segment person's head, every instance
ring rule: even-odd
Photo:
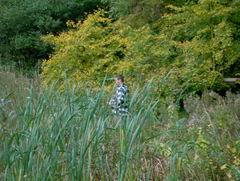
[[[118,86],[124,83],[124,76],[122,75],[118,75],[115,80],[116,85]]]

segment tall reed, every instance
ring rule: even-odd
[[[106,102],[110,95],[101,87],[98,91],[82,86],[69,87],[66,80],[65,92],[56,91],[54,85],[41,90],[33,81],[7,73],[10,77],[8,82],[3,71],[0,75],[0,82],[5,88],[0,90],[0,122],[0,180],[128,180],[236,180],[240,179],[240,163],[239,159],[240,151],[240,136],[239,115],[240,96],[229,93],[223,98],[214,93],[205,92],[201,98],[195,96],[187,98],[184,105],[186,113],[180,113],[172,98],[158,98],[154,93],[154,84],[148,84],[144,87],[131,91],[129,103],[129,115],[122,117],[113,115]]]

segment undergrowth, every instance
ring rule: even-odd
[[[170,180],[240,180],[240,127],[239,123],[240,113],[240,95],[228,93],[226,97],[221,97],[213,92],[205,92],[201,98],[196,96],[188,97],[184,102],[185,114],[179,112],[171,98],[157,98],[150,94],[154,87],[150,84],[130,92],[130,112],[128,116],[121,118],[112,114],[106,103],[110,95],[101,88],[97,92],[85,87],[78,86],[69,89],[66,82],[66,91],[61,93],[55,90],[53,86],[46,89],[41,89],[36,82],[10,72],[0,71],[0,82],[1,86],[0,93],[0,178],[4,180]]]

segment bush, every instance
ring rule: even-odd
[[[239,73],[237,68],[239,65],[239,38],[232,38],[237,35],[238,22],[232,18],[236,16],[239,4],[237,1],[224,3],[199,1],[198,3],[190,4],[183,6],[176,6],[170,5],[166,6],[168,9],[163,17],[150,25],[147,24],[137,28],[129,25],[124,18],[114,21],[108,17],[107,13],[101,10],[89,15],[85,21],[77,23],[68,22],[74,29],[59,36],[48,36],[43,39],[48,42],[52,43],[56,45],[56,50],[49,60],[44,62],[43,69],[43,76],[44,84],[51,84],[51,81],[57,81],[62,89],[63,79],[68,78],[71,84],[86,81],[90,84],[98,84],[105,76],[110,77],[117,74],[123,74],[127,77],[131,84],[136,83],[141,85],[150,79],[154,79],[156,90],[153,92],[159,97],[171,96],[178,102],[185,97],[192,94],[200,93],[208,89],[219,92],[223,92],[234,86],[223,83],[224,77],[237,77]],[[165,77],[167,77],[164,82],[159,82]]]
[[[111,77],[117,74],[124,74],[129,81],[145,80],[153,75],[158,71],[158,66],[164,64],[160,61],[161,59],[166,60],[169,52],[164,50],[168,44],[163,47],[158,46],[158,37],[154,36],[148,27],[143,27],[139,29],[133,29],[132,27],[125,25],[123,21],[120,20],[115,22],[105,16],[106,13],[102,9],[88,16],[85,21],[75,24],[69,23],[74,29],[59,36],[48,36],[44,37],[45,41],[53,43],[56,45],[56,50],[49,60],[45,61],[43,65],[43,71],[42,75],[44,84],[48,85],[57,80],[61,88],[66,77],[72,85],[78,82],[88,82],[92,84],[97,83],[101,80],[103,80],[106,75]],[[145,81],[139,81],[142,83]]]
[[[66,1],[62,0],[58,1],[44,0],[22,0],[18,1],[14,0],[0,1],[0,33],[1,31],[0,40],[0,64],[15,64],[17,68],[23,68],[27,70],[32,69],[39,65],[39,63],[42,59],[47,58],[52,51],[52,47],[46,44],[39,38],[43,35],[50,33],[58,34],[60,32],[66,30],[66,21],[70,19],[75,20],[82,19],[85,15],[85,13],[93,11],[97,5],[101,5],[100,0],[86,0],[82,1],[72,0]]]

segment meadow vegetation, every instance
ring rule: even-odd
[[[239,170],[240,162],[239,158],[240,148],[239,134],[240,130],[239,119],[240,94],[227,93],[226,97],[222,97],[213,92],[204,92],[201,98],[197,96],[190,96],[184,102],[186,112],[180,112],[173,99],[156,99],[152,93],[154,86],[151,82],[140,88],[131,91],[130,108],[130,114],[119,123],[119,118],[114,117],[106,103],[109,98],[109,94],[103,87],[96,92],[89,87],[81,86],[70,87],[68,81],[65,82],[65,91],[57,92],[53,85],[41,90],[35,86],[33,81],[6,71],[1,71],[0,84],[5,85],[5,89],[1,89],[1,95],[0,154],[0,177],[4,180],[40,180],[44,179],[51,180],[133,180],[137,179],[150,180],[236,180],[240,178]],[[7,82],[5,76],[9,77]]]
[[[165,180],[169,181],[188,180],[210,181],[240,180],[240,105],[239,82],[229,83],[224,82],[224,78],[238,78],[240,74],[240,0],[234,0],[83,0],[56,1],[52,0],[1,0],[0,5],[0,96],[0,180]],[[113,77],[123,73],[129,88],[129,115],[121,119],[112,114],[108,102],[113,92]]]

